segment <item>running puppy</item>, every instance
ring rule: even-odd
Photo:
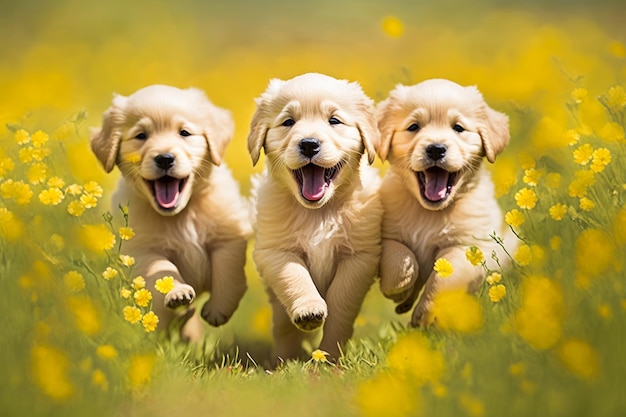
[[[136,258],[135,274],[143,276],[149,289],[154,290],[154,281],[165,276],[174,276],[175,288],[164,296],[153,290],[153,307],[160,320],[158,328],[165,329],[175,315],[173,309],[180,306],[189,306],[198,292],[207,291],[212,295],[201,311],[202,317],[213,326],[223,325],[235,311],[246,289],[244,270],[247,239],[251,232],[247,207],[230,172],[222,162],[225,149],[233,134],[233,122],[229,112],[213,105],[200,90],[154,85],[139,90],[128,97],[115,95],[111,106],[104,114],[102,128],[93,129],[91,141],[92,150],[108,173],[117,165],[123,175],[112,199],[112,207],[128,206],[130,224],[137,236],[124,244],[124,251]],[[194,315],[182,329],[183,337],[196,342],[202,335],[200,322]]]
[[[254,186],[253,195],[256,205],[256,244],[253,256],[260,275],[266,285],[273,311],[273,333],[277,357],[284,360],[303,356],[302,342],[307,333],[324,325],[320,348],[337,358],[340,348],[352,335],[353,325],[365,296],[375,279],[380,255],[380,226],[382,207],[377,194],[380,181],[376,170],[366,165],[374,161],[379,140],[372,101],[365,95],[358,84],[315,73],[308,73],[286,81],[272,79],[267,89],[256,102],[258,107],[251,123],[248,145],[254,165],[259,160],[261,149],[265,150],[267,167]]]
[[[403,313],[410,310],[423,289],[422,294],[412,314],[411,326],[425,326],[436,319],[429,314],[435,295],[440,291],[455,288],[464,288],[471,292],[477,290],[484,278],[485,273],[482,267],[470,265],[464,252],[471,246],[479,247],[488,259],[494,249],[502,262],[507,259],[499,245],[488,236],[495,231],[509,246],[514,240],[512,234],[503,224],[501,211],[494,196],[494,188],[489,174],[482,162],[484,157],[492,163],[509,142],[508,117],[490,108],[476,87],[464,87],[448,80],[432,79],[413,86],[398,85],[383,102],[377,106],[377,116],[382,142],[379,152],[381,159],[390,161],[390,169],[384,179],[380,192],[384,210],[382,229],[382,251],[380,271],[380,286],[384,295],[397,303],[396,312]],[[444,257],[452,263],[454,271],[450,277],[442,279],[433,270],[434,261]]]

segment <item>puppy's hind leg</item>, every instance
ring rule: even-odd
[[[305,359],[305,353],[302,345],[305,335],[305,333],[298,329],[293,323],[283,307],[274,294],[269,291],[270,296],[270,300],[272,308],[273,318],[273,325],[272,330],[275,347],[275,356],[278,362],[285,361],[292,359]]]

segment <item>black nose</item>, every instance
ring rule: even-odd
[[[444,145],[440,144],[431,144],[426,147],[426,155],[431,159],[436,161],[441,159],[445,156],[447,149],[448,148]]]
[[[160,168],[164,170],[166,170],[172,167],[174,163],[175,159],[175,156],[169,153],[163,153],[165,154],[160,154],[154,157],[155,164]]]
[[[320,152],[321,146],[320,141],[315,138],[305,138],[300,141],[299,146],[301,154],[309,158],[311,158]]]

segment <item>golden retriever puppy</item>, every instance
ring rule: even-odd
[[[398,85],[383,102],[377,106],[377,117],[381,135],[380,158],[391,163],[380,190],[384,211],[382,226],[382,250],[380,270],[380,286],[383,294],[397,303],[396,312],[403,313],[410,310],[422,291],[412,316],[411,326],[423,326],[437,319],[429,314],[435,295],[444,289],[463,288],[471,292],[477,290],[486,275],[482,266],[473,266],[466,258],[466,250],[473,245],[479,247],[489,261],[494,250],[502,263],[508,259],[499,245],[489,235],[495,232],[504,239],[506,245],[514,246],[514,237],[503,223],[503,217],[494,195],[494,189],[490,175],[482,163],[484,156],[492,163],[509,142],[508,117],[490,108],[475,87],[464,87],[445,79],[431,79],[413,86]],[[454,271],[448,278],[441,278],[432,269],[437,258],[445,258],[452,263]]]
[[[200,313],[209,324],[217,326],[226,323],[236,309],[246,289],[244,269],[247,239],[251,233],[247,206],[231,173],[222,161],[225,149],[232,137],[234,126],[229,112],[213,105],[200,90],[191,88],[184,90],[169,86],[154,85],[139,90],[128,97],[115,95],[111,106],[104,114],[102,128],[92,130],[91,146],[93,151],[108,173],[117,165],[122,174],[118,187],[112,199],[112,205],[116,210],[119,205],[128,206],[130,226],[135,230],[135,237],[124,244],[124,252],[135,257],[136,265],[133,272],[144,277],[153,295],[153,309],[160,319],[159,328],[166,328],[174,316],[174,308],[181,306],[189,306],[199,292],[207,291],[212,294]],[[195,341],[202,336],[201,323],[195,316],[182,329],[183,338]],[[153,289],[155,281],[164,276],[173,276],[175,281],[174,289],[164,296]]]
[[[267,166],[254,185],[253,192],[256,208],[256,242],[253,255],[258,271],[266,286],[273,310],[273,333],[277,357],[284,360],[300,357],[303,353],[302,343],[307,333],[324,325],[320,348],[337,358],[340,347],[351,337],[354,323],[364,298],[376,276],[380,254],[380,226],[382,207],[377,195],[380,180],[376,169],[367,166],[374,161],[379,140],[373,105],[357,83],[340,80],[322,74],[308,73],[286,81],[273,79],[264,93],[257,100],[257,110],[252,120],[248,144],[253,163],[257,163],[262,147],[266,153]]]

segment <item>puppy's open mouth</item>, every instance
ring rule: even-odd
[[[341,163],[331,168],[324,168],[311,163],[293,171],[294,177],[299,186],[301,194],[306,200],[313,202],[321,200],[324,196],[328,188],[341,169]]]
[[[416,172],[421,193],[424,199],[432,203],[438,203],[444,201],[452,192],[457,182],[458,172],[450,172],[438,167],[431,167],[424,171]]]
[[[147,180],[147,182],[159,207],[165,210],[170,210],[176,208],[180,199],[182,191],[187,183],[188,178],[183,178],[181,179],[168,176],[164,176],[155,180]]]

